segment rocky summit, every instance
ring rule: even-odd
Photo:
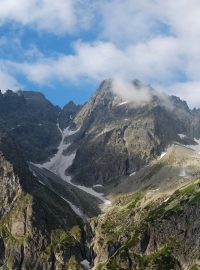
[[[90,100],[81,106],[69,101],[62,109],[50,103],[41,93],[26,91],[0,93],[0,265],[1,270],[19,270],[62,270],[66,269],[73,270],[85,269],[102,270],[200,270],[200,258],[199,254],[200,240],[200,109],[189,109],[186,102],[177,97],[163,94],[136,80],[131,82],[136,92],[144,89],[149,97],[139,102],[125,95],[119,96],[112,79],[102,82]]]

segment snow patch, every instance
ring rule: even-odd
[[[133,172],[128,176],[132,176],[136,174],[135,170],[134,172]]]
[[[75,205],[69,201],[57,192],[56,193],[54,189],[54,193],[66,202],[68,203],[71,208],[77,215],[83,219],[85,219],[85,216],[83,212]],[[46,186],[48,188],[50,187],[44,182],[39,179],[35,172],[31,169],[31,171],[35,177],[36,177],[38,182],[44,186]],[[44,179],[48,179],[43,175],[42,178]]]
[[[111,206],[111,201],[109,200],[104,200],[104,205],[109,206]]]
[[[46,186],[42,181],[38,180],[38,181],[41,185]]]
[[[64,180],[70,184],[75,186],[81,190],[85,192],[90,194],[99,199],[106,205],[111,205],[111,202],[109,200],[105,199],[104,195],[103,193],[99,193],[95,191],[91,188],[79,185],[77,185],[71,182],[71,176],[66,176],[64,172],[63,171],[62,178]]]
[[[85,260],[82,261],[81,264],[84,268],[86,270],[90,270],[91,269],[90,264],[90,262],[89,261],[85,259]]]
[[[32,170],[31,171],[33,175],[33,176],[37,178],[37,177],[36,173]]]
[[[60,196],[62,199],[68,203],[73,211],[80,217],[84,219],[85,217],[85,216],[81,210],[76,206],[72,203],[62,196]]]
[[[19,125],[17,125],[14,127],[9,130],[11,131],[17,129],[23,125],[17,124]]]
[[[62,138],[60,143],[58,147],[57,153],[47,162],[42,164],[39,164],[39,166],[47,169],[53,172],[54,173],[59,175],[59,170],[63,169],[63,167],[67,168],[72,164],[73,160],[75,157],[75,153],[72,155],[68,156],[67,160],[66,158],[67,157],[63,155],[63,151],[67,149],[68,148],[70,144],[65,144],[64,141],[65,137],[75,134],[80,129],[73,131],[69,130],[69,127],[68,127],[62,131],[58,124],[57,125],[57,126],[62,135]]]
[[[116,106],[121,106],[127,104],[128,102],[129,101],[126,101],[122,102]]]
[[[179,174],[178,176],[182,177],[186,177],[186,173],[185,169],[182,169]]]
[[[162,152],[160,158],[158,159],[162,159],[167,153],[168,152]]]
[[[159,191],[159,189],[155,189],[153,190],[149,190],[149,192],[155,192]]]
[[[184,134],[178,134],[178,136],[182,139],[186,137],[186,135]]]
[[[100,184],[96,184],[98,185],[93,185],[93,187],[104,187]]]

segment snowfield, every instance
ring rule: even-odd
[[[95,191],[91,188],[75,184],[70,180],[72,180],[71,176],[65,174],[65,171],[71,166],[76,155],[76,152],[71,153],[73,154],[68,155],[64,155],[63,152],[71,145],[69,144],[65,144],[65,138],[70,136],[78,132],[80,130],[78,129],[74,131],[70,130],[69,127],[68,127],[62,131],[59,126],[57,123],[57,126],[62,135],[62,138],[60,143],[58,149],[57,153],[50,159],[51,160],[42,164],[35,164],[41,168],[45,168],[54,173],[70,184],[91,195],[99,199],[106,205],[111,205],[111,202],[105,198],[103,193],[99,193]]]
[[[85,218],[85,216],[81,210],[76,206],[62,196],[60,197],[69,204],[72,209],[77,215],[83,219]]]

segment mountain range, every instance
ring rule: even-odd
[[[200,223],[199,219],[200,195],[200,109],[190,109],[186,102],[177,97],[160,93],[136,80],[131,83],[138,91],[147,86],[151,94],[151,99],[139,104],[124,98],[113,91],[113,81],[109,79],[102,82],[90,100],[82,105],[76,105],[72,100],[62,108],[53,105],[41,93],[26,91],[0,93],[0,188],[0,269],[77,270],[81,269],[108,270],[121,269],[152,270],[193,270],[200,269],[199,249],[200,245]]]

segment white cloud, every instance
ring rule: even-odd
[[[22,63],[9,63],[16,71],[24,73],[29,79],[38,83],[43,84],[56,79],[65,80],[74,80],[74,81],[83,77],[92,79],[93,80],[102,80],[108,77],[114,77],[119,76],[128,79],[138,78],[147,83],[151,81],[158,82],[165,80],[173,80],[176,76],[176,72],[182,64],[181,56],[177,52],[179,49],[176,43],[176,39],[172,38],[158,37],[148,43],[144,44],[143,43],[130,46],[123,50],[116,47],[113,43],[105,42],[97,42],[93,44],[77,42],[75,46],[75,51],[73,55],[60,55],[56,58],[41,58],[33,63],[26,62]]]
[[[80,0],[73,1],[73,0],[25,0],[19,0],[15,1],[11,0],[1,0],[0,17],[0,24],[3,24],[9,21],[10,22],[14,21],[25,26],[31,26],[38,29],[42,30],[46,30],[58,34],[65,33],[74,31],[78,23],[82,23],[86,25],[87,21],[84,14],[80,18],[80,9],[84,8]]]
[[[113,43],[105,42],[97,42],[93,44],[77,42],[75,46],[73,55],[62,55],[52,58],[45,58],[41,55],[35,62],[28,62],[19,63],[7,61],[3,63],[10,68],[8,69],[17,73],[24,74],[29,80],[42,85],[50,84],[57,80],[64,81],[62,82],[69,80],[73,82],[82,81],[83,78],[98,81],[108,78],[115,77],[119,77],[127,80],[131,80],[137,78],[147,84],[151,82],[155,85],[162,85],[164,89],[166,84],[168,93],[172,93],[170,89],[178,80],[179,74],[183,73],[190,69],[194,69],[193,76],[198,76],[198,72],[196,72],[196,64],[198,68],[199,63],[189,61],[184,57],[184,53],[180,48],[178,38],[170,37],[156,37],[145,44],[143,43],[131,45],[124,49],[123,50],[116,47]],[[181,92],[177,90],[181,85],[177,84],[173,93],[181,96]],[[189,71],[187,73],[189,77]]]
[[[120,66],[127,61],[126,56],[111,43],[107,43],[99,42],[94,44],[90,44],[82,43],[78,42],[75,46],[75,55],[61,55],[56,58],[42,58],[34,63],[25,62],[23,63],[16,63],[8,61],[4,63],[17,72],[21,72],[25,74],[28,78],[28,79],[36,82],[40,84],[44,84],[53,80],[70,80],[75,81],[81,77],[89,78],[95,80],[101,80],[106,77],[111,76],[121,71]]]
[[[158,22],[154,11],[155,7],[151,0],[133,0],[113,0],[111,1],[101,0],[98,7],[102,19],[100,23],[101,27],[101,36],[113,42],[125,45],[132,43],[142,42],[148,38],[151,38],[155,33],[158,34],[159,30]]]
[[[129,42],[133,41],[138,42],[145,42],[145,41],[153,38],[158,35],[175,35],[179,37],[195,37],[199,36],[200,26],[200,20],[199,16],[200,10],[200,2],[197,0],[186,1],[188,0],[170,0],[166,1],[154,0],[126,0],[122,1],[118,0],[113,0],[109,1],[105,0],[101,0],[98,8],[102,17],[101,24],[102,35],[115,42]]]
[[[152,98],[153,93],[151,90],[148,86],[140,85],[141,86],[136,86],[135,84],[118,77],[116,78],[114,78],[112,85],[112,89],[114,93],[123,98],[124,101],[127,101],[132,103],[132,105],[137,106],[135,107],[148,103]]]

